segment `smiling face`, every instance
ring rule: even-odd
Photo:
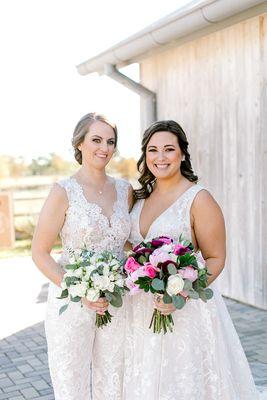
[[[82,154],[82,163],[85,164],[90,165],[96,168],[103,168],[107,165],[115,151],[115,135],[114,131],[111,126],[103,122],[99,121],[95,121],[90,125],[89,130],[81,144],[78,147]]]
[[[148,168],[153,175],[158,179],[170,178],[176,174],[180,174],[180,167],[183,155],[178,143],[177,137],[173,133],[166,131],[159,131],[154,134],[150,139],[147,145],[146,150],[146,163]]]

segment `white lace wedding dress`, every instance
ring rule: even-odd
[[[237,334],[223,300],[216,287],[216,282],[211,285],[215,297],[206,303],[193,300],[189,301],[182,310],[177,310],[172,314],[175,326],[173,333],[161,334],[155,334],[148,328],[153,312],[152,294],[140,293],[128,298],[127,312],[126,355],[126,361],[124,387],[124,400],[131,400],[255,400],[259,399],[259,395],[255,387],[248,363]],[[181,232],[185,238],[191,240],[190,209],[196,194],[204,188],[195,185],[190,188],[153,222],[145,238],[141,235],[139,225],[140,214],[145,200],[137,201],[131,213],[131,232],[130,241],[134,245],[161,235],[169,236],[177,240]]]
[[[114,317],[109,325],[97,330],[95,326],[95,312],[84,307],[82,309],[79,303],[71,303],[68,309],[59,317],[59,308],[64,304],[64,300],[55,299],[61,292],[60,288],[51,283],[50,284],[45,325],[47,340],[50,372],[55,394],[55,400],[116,400],[122,399],[122,381],[124,369],[124,356],[122,344],[124,340],[125,330],[125,307],[117,309],[110,306],[109,310]],[[106,250],[111,251],[117,256],[122,257],[124,244],[130,234],[130,219],[128,209],[128,192],[129,184],[122,180],[114,180],[117,193],[117,200],[114,205],[113,214],[109,220],[102,212],[101,208],[96,204],[87,202],[82,189],[74,177],[58,182],[66,191],[68,197],[69,205],[61,233],[63,252],[59,262],[63,266],[68,263],[68,248],[76,250],[84,246],[94,251],[98,252]],[[90,391],[90,364],[92,360],[92,398]]]

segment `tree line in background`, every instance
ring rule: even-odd
[[[56,153],[51,153],[46,156],[40,156],[31,160],[30,162],[26,162],[23,157],[16,157],[0,155],[0,178],[16,178],[28,176],[45,175],[72,175],[79,167],[77,163],[64,159]],[[111,160],[108,166],[108,173],[120,176],[129,179],[134,179],[137,173],[136,166],[136,162],[133,158],[127,159],[122,157],[118,154]]]

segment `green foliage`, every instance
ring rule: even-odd
[[[177,274],[177,270],[174,264],[171,263],[167,265],[167,267],[169,274],[173,275]]]
[[[180,309],[184,307],[185,303],[185,299],[181,296],[177,295],[173,295],[175,296],[172,296],[172,300],[174,305],[176,308],[176,309]]]
[[[63,290],[59,298],[58,296],[57,299],[63,299],[68,297],[68,289],[64,289],[66,290]]]
[[[143,255],[141,255],[138,259],[138,261],[141,265],[145,263],[146,261],[147,263],[147,258]]]
[[[189,290],[187,291],[188,295],[191,299],[195,299],[195,300],[199,299],[199,295],[196,291],[192,289],[193,290]]]
[[[169,295],[166,291],[163,296],[163,302],[166,304],[171,304],[172,302],[172,297],[170,296]]]
[[[213,296],[213,292],[210,288],[206,288],[208,289],[205,289],[205,293],[206,297],[207,300],[211,299]]]
[[[152,281],[152,285],[153,289],[156,289],[154,290],[159,291],[164,290],[165,286],[164,288],[164,282],[161,280],[157,278],[154,278]]]
[[[74,296],[76,297],[70,296],[71,301],[74,302],[78,302],[82,299],[81,298],[80,296]]]
[[[121,307],[123,302],[122,301],[122,296],[115,292],[113,294],[112,292],[112,297],[110,301],[110,304],[115,307]]]
[[[188,280],[184,280],[184,286],[183,290],[187,291],[187,292],[191,290],[192,290],[192,282]]]
[[[81,280],[77,277],[73,276],[70,277],[68,275],[65,279],[65,280],[67,287],[69,287],[74,284],[76,283],[74,282],[78,282]]]
[[[68,304],[66,304],[62,306],[59,311],[59,315],[60,315],[68,308]]]

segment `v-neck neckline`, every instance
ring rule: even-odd
[[[88,201],[88,200],[85,195],[84,190],[82,186],[77,180],[76,178],[72,176],[70,179],[73,180],[79,189],[82,197],[86,204],[89,205],[96,207],[98,210],[100,215],[106,219],[108,223],[109,227],[111,227],[112,222],[112,218],[113,218],[116,212],[116,210],[119,198],[118,186],[117,184],[118,180],[111,178],[113,182],[116,192],[116,199],[113,203],[111,216],[110,214],[109,218],[105,213],[104,215],[103,209],[100,205],[95,202]]]
[[[196,186],[197,185],[192,185],[187,189],[180,195],[176,199],[176,200],[172,203],[155,218],[150,225],[145,236],[141,233],[140,223],[141,221],[141,216],[144,205],[146,199],[142,199],[140,202],[140,207],[138,217],[138,230],[139,234],[143,241],[147,240],[147,238],[151,230],[155,223],[159,220],[161,216],[168,212],[179,200],[183,198],[185,194],[189,192],[192,188]]]

